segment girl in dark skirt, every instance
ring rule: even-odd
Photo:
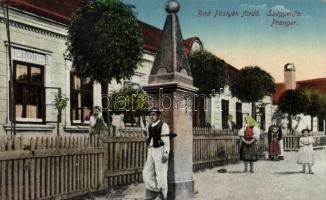
[[[254,174],[253,166],[253,162],[257,161],[258,160],[257,151],[257,142],[259,138],[260,130],[256,121],[252,118],[246,115],[245,119],[246,125],[241,130],[240,128],[239,135],[241,140],[240,155],[240,160],[243,160],[244,162],[245,167],[244,172],[248,172],[248,164],[250,164],[250,172]]]

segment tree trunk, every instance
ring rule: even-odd
[[[60,134],[59,128],[60,118],[60,114],[58,114],[57,117],[57,136],[61,135]]]
[[[61,135],[60,134],[60,125],[62,117],[62,110],[58,110],[57,119],[57,136]],[[60,95],[61,97],[61,94]]]
[[[102,106],[102,113],[104,122],[107,124],[108,130],[109,135],[110,133],[110,125],[109,110],[109,105],[108,88],[108,81],[102,81],[101,84]]]
[[[292,118],[290,114],[288,114],[288,126],[289,134],[292,135],[293,134],[292,127]]]

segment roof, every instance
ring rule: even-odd
[[[316,79],[311,79],[299,81],[296,82],[296,87],[297,89],[308,90],[313,90],[321,92],[326,94],[326,78],[318,78]],[[276,90],[272,97],[273,104],[277,104],[280,97],[285,90],[285,84],[283,83],[280,83],[276,84]]]
[[[227,63],[226,62],[227,72],[229,76],[229,79],[233,79],[235,76],[240,70]]]
[[[197,37],[193,37],[185,39],[183,43],[184,43],[185,51],[186,54],[189,55],[191,51],[192,47],[192,45],[195,44],[193,43],[197,41],[197,42],[201,43],[200,39]]]
[[[138,21],[140,28],[141,29],[144,36],[147,36],[143,38],[144,46],[145,49],[151,52],[156,53],[159,47],[161,39],[162,31],[162,30],[156,27],[141,21]],[[195,41],[199,41],[201,44],[199,37],[190,37],[192,38],[188,38],[183,41],[184,46],[186,55],[189,55],[193,45]]]
[[[83,0],[4,0],[4,2],[14,7],[51,19],[68,25],[75,12],[80,5]],[[144,37],[143,36],[144,49],[150,52],[155,54],[159,47],[161,38],[162,30],[158,28],[141,21],[138,21],[139,25]],[[191,49],[194,42],[197,41],[201,42],[198,37],[192,37],[184,40],[184,50],[188,56],[191,50]],[[227,65],[228,70],[230,77],[234,76],[239,70],[230,65]]]
[[[59,22],[67,24],[70,22],[71,18],[78,7],[81,4],[82,0],[28,0],[5,0],[4,2],[11,6],[40,15]]]
[[[273,104],[277,104],[280,97],[285,90],[285,84],[283,83],[278,83],[277,82],[275,91],[272,95],[272,102]]]
[[[319,79],[314,79],[299,81],[297,83],[297,88],[299,88],[305,90],[315,90],[319,91],[323,93],[326,93],[326,78],[317,78]]]
[[[75,12],[81,4],[83,0],[50,0],[52,1],[46,0],[7,0],[6,3],[11,6],[17,8],[45,17],[49,19],[57,21],[68,25]],[[141,21],[138,21],[141,30],[144,36],[144,48],[150,52],[155,53],[159,47],[161,36],[162,31],[158,28]]]
[[[162,31],[158,28],[141,21],[138,21],[139,25],[144,37],[143,38],[144,49],[145,49],[155,54],[158,49],[160,44],[161,36]]]

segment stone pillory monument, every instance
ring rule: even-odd
[[[163,31],[162,32],[160,45],[149,78],[149,85],[145,86],[144,90],[153,98],[155,106],[159,107],[162,112],[162,117],[169,125],[171,133],[177,134],[176,138],[171,138],[171,149],[169,157],[168,184],[168,199],[188,199],[192,197],[194,190],[192,151],[193,134],[192,133],[192,105],[194,93],[199,90],[193,86],[193,81],[190,68],[187,57],[184,51],[183,40],[177,14],[180,8],[179,3],[174,0],[169,0],[166,5],[166,9],[167,15]]]

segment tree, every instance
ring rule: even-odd
[[[324,106],[326,99],[326,98],[325,94],[315,90],[306,90],[305,92],[307,96],[308,100],[308,103],[306,113],[307,114],[311,116],[311,131],[313,128],[313,117],[322,116],[324,113]]]
[[[190,66],[193,77],[193,82],[194,86],[199,88],[198,94],[201,94],[214,96],[220,92],[220,88],[224,88],[227,83],[227,78],[226,65],[225,61],[217,57],[208,51],[203,50],[199,51],[190,54],[189,61]]]
[[[68,100],[70,99],[65,96],[60,93],[62,92],[57,92],[59,93],[55,94],[55,98],[53,102],[58,112],[57,117],[57,133],[58,137],[60,134],[59,124],[61,120],[62,113],[62,109],[63,110],[66,108]]]
[[[137,68],[137,64],[141,61],[143,55],[141,32],[131,5],[126,5],[117,0],[86,0],[77,11],[70,24],[68,30],[68,58],[73,60],[74,70],[83,77],[89,77],[93,80],[101,83],[102,101],[102,106],[105,111],[108,107],[107,95],[108,93],[108,85],[114,78],[118,83],[122,79],[129,79]],[[109,125],[108,112],[103,112],[104,119]]]
[[[148,104],[148,97],[145,92],[141,89],[135,89],[131,87],[124,87],[117,91],[113,91],[111,97],[111,101],[110,108],[114,114],[124,114],[124,117],[129,117],[132,119],[136,118],[134,117],[139,117],[139,119],[142,117],[145,123],[144,116],[147,112]],[[132,124],[134,123],[133,121]]]
[[[262,99],[267,95],[271,95],[274,93],[276,86],[274,79],[271,75],[257,66],[247,66],[239,71],[237,75],[232,79],[230,84],[230,88],[232,95],[244,102],[252,103],[253,108],[252,110],[254,111],[255,106],[254,102],[256,102]],[[252,116],[255,117],[255,113],[253,111]]]
[[[292,116],[302,113],[305,113],[307,109],[308,99],[304,92],[301,90],[287,90],[280,96],[278,105],[280,110],[284,113],[288,113],[288,128],[290,131],[291,134],[292,132]]]
[[[206,97],[214,96],[218,93],[220,93],[220,88],[224,88],[227,83],[227,78],[226,67],[227,63],[214,55],[208,51],[202,50],[203,51],[198,51],[190,54],[189,58],[189,62],[191,70],[193,76],[193,80],[194,86],[199,88],[198,95],[195,102],[195,107],[198,108],[198,112],[193,112],[194,116],[194,124],[198,126],[203,126],[205,123],[205,118],[200,116],[205,116],[204,112],[205,106],[205,101]]]
[[[272,120],[275,120],[276,124],[277,125],[282,127],[283,128],[282,120],[286,118],[285,114],[279,109],[279,106],[275,111],[272,116]]]

